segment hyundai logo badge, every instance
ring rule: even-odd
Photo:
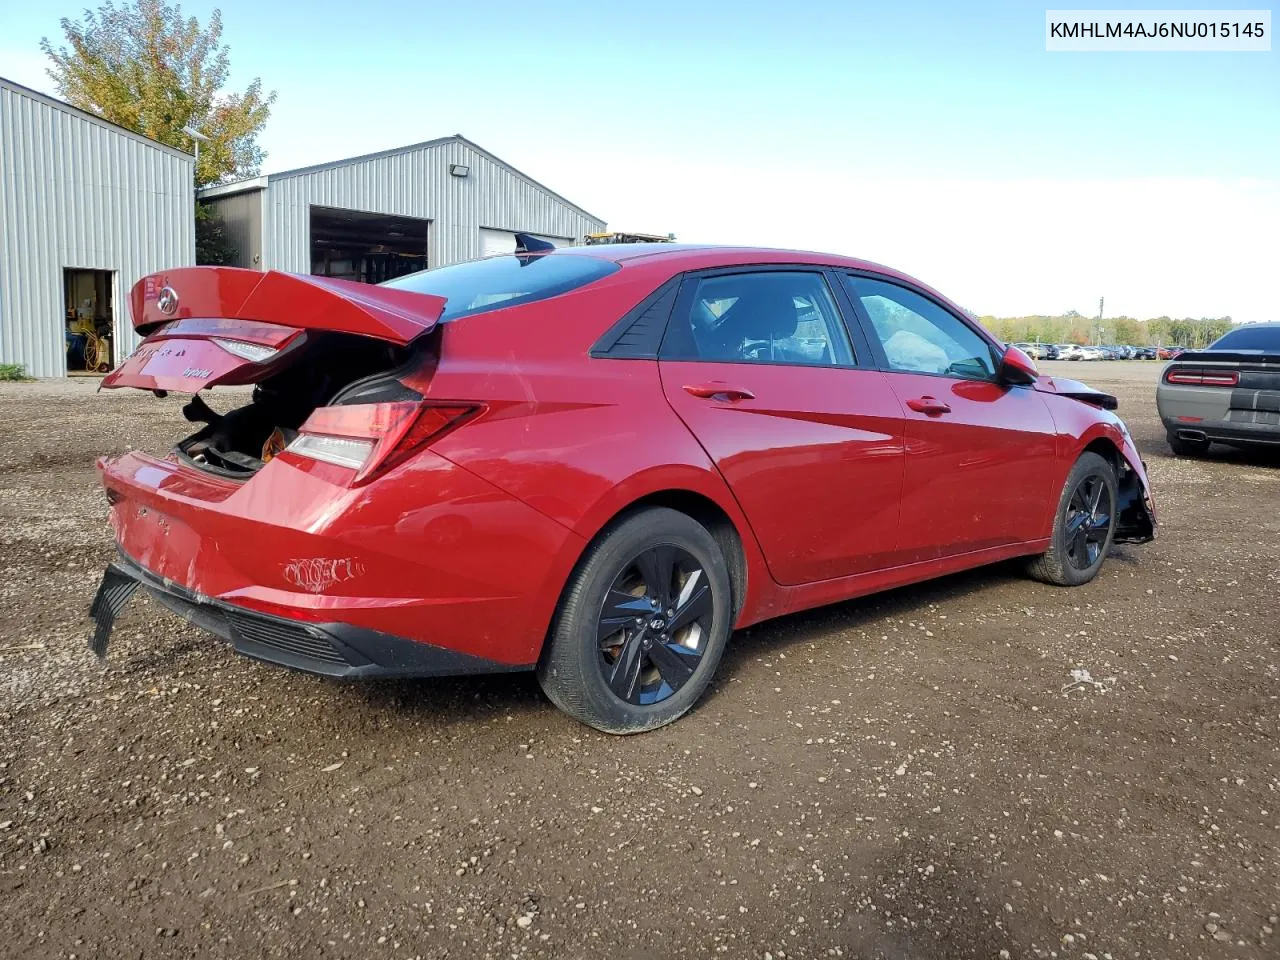
[[[157,306],[161,313],[167,316],[175,313],[179,304],[179,300],[178,295],[172,287],[166,285],[159,292],[157,302]]]

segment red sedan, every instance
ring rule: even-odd
[[[611,733],[642,731],[673,721],[706,689],[732,630],[788,613],[1019,556],[1037,579],[1072,586],[1092,580],[1113,543],[1152,540],[1156,523],[1143,464],[1111,398],[1073,381],[1040,376],[1026,355],[998,343],[947,298],[897,271],[844,257],[767,250],[641,244],[549,250],[524,237],[521,252],[404,276],[381,286],[233,268],[185,268],[147,278],[132,290],[133,324],[147,339],[102,385],[195,394],[184,410],[196,430],[163,456],[133,451],[99,461],[120,556],[108,569],[96,600],[94,648],[103,656],[115,616],[139,584],[169,607],[259,659],[336,677],[417,676],[534,669],[549,698],[581,721]],[[253,384],[252,400],[221,414],[201,398],[206,387]]]

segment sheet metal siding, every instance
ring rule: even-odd
[[[262,267],[302,273],[310,272],[309,207],[315,205],[416,217],[432,221],[429,237],[429,262],[433,267],[481,256],[480,227],[521,231],[579,240],[586,234],[604,229],[604,222],[588,216],[460,142],[452,141],[418,150],[270,180],[263,212],[264,246]],[[456,163],[467,165],[471,170],[466,178],[451,176],[449,166]]]
[[[255,269],[261,267],[262,241],[262,214],[263,190],[253,190],[247,192],[220,197],[205,201],[222,222],[229,241],[235,249],[236,256],[231,265]]]
[[[65,375],[64,267],[116,270],[113,300],[117,328],[112,352],[117,361],[138,345],[128,318],[127,297],[131,285],[147,273],[195,263],[193,159],[176,154],[0,85],[0,362],[21,362],[34,377]]]

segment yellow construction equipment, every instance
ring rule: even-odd
[[[605,232],[601,233],[588,234],[585,238],[585,245],[604,244],[633,243],[664,243],[675,242],[674,234],[669,234],[664,236],[622,232]]]

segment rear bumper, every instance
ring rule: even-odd
[[[369,485],[352,489],[276,458],[245,484],[210,477],[181,464],[132,452],[100,463],[118,548],[131,565],[146,572],[180,599],[198,598],[202,607],[229,608],[313,627],[359,654],[323,672],[358,675],[365,660],[385,665],[377,637],[401,638],[513,669],[536,663],[564,579],[581,550],[581,538],[506,493],[426,449],[410,461]],[[405,669],[403,675],[440,671]]]
[[[255,611],[198,594],[155,574],[123,555],[107,568],[90,613],[97,622],[91,646],[99,656],[105,656],[114,619],[137,588],[141,586],[166,607],[196,625],[231,643],[239,654],[297,670],[337,678],[396,678],[443,676],[518,671],[529,667],[514,666],[413,640],[339,622],[305,622]]]
[[[1232,445],[1262,445],[1273,446],[1280,445],[1280,424],[1255,423],[1231,420],[1183,420],[1176,417],[1162,418],[1168,434],[1194,440],[1203,439]]]
[[[1228,389],[1173,385],[1161,382],[1157,390],[1157,406],[1162,421],[1168,433],[1190,439],[1204,439],[1231,444],[1280,444],[1280,412],[1267,409],[1233,409],[1233,391]]]

